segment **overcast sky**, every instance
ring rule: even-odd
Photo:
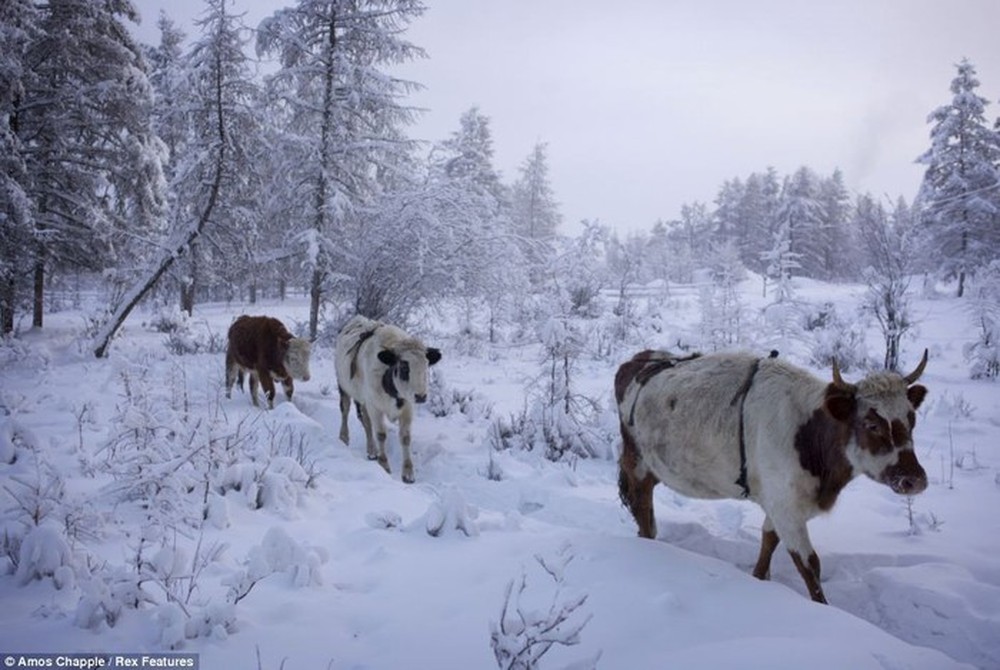
[[[683,2],[657,0],[426,0],[427,10],[408,30],[408,39],[428,52],[428,58],[403,68],[400,74],[426,87],[411,102],[427,110],[410,134],[422,140],[439,141],[457,130],[460,115],[474,105],[491,118],[496,165],[510,182],[537,141],[548,142],[550,176],[564,219],[563,232],[577,233],[579,219],[594,219],[624,230],[646,230],[657,219],[676,219],[682,204],[697,201],[712,203],[722,182],[773,166],[784,176],[804,164],[825,175],[840,167],[851,191],[913,199],[923,171],[913,160],[929,146],[928,113],[948,101],[956,63],[966,56],[976,66],[991,123],[1000,113],[1000,0],[711,0]],[[143,42],[158,43],[157,18],[161,9],[193,36],[192,20],[204,10],[204,0],[133,0],[144,18],[136,33]],[[295,0],[234,0],[233,12],[245,12],[248,27]]]

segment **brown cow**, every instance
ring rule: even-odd
[[[281,381],[287,398],[291,400],[294,388],[293,377],[307,382],[310,378],[309,369],[310,343],[304,339],[293,337],[279,320],[271,317],[242,315],[234,321],[228,332],[228,346],[226,356],[226,397],[230,399],[233,383],[237,382],[242,392],[244,369],[250,373],[250,394],[254,406],[259,406],[257,395],[258,380],[263,389],[271,409],[274,405],[275,387],[272,375]]]
[[[753,574],[760,579],[768,579],[772,555],[780,541],[784,543],[813,600],[827,602],[820,583],[820,561],[811,544],[806,521],[832,508],[843,487],[861,473],[903,495],[916,495],[927,487],[927,477],[914,452],[913,433],[917,411],[928,390],[915,383],[927,364],[927,351],[915,370],[906,376],[891,372],[874,372],[856,383],[845,383],[835,362],[830,383],[773,356],[765,358],[746,353],[725,353],[681,358],[666,352],[644,351],[620,367],[614,383],[623,445],[620,460],[619,494],[637,522],[641,537],[656,537],[652,490],[660,481],[685,496],[710,499],[747,498],[759,504],[765,512],[760,552]]]

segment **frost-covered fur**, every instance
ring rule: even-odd
[[[357,412],[365,430],[368,458],[378,461],[389,472],[389,466],[385,451],[386,431],[385,420],[398,421],[403,457],[402,481],[413,483],[414,479],[410,445],[413,405],[427,401],[429,367],[441,359],[441,351],[429,347],[396,326],[368,319],[359,315],[352,318],[342,329],[337,338],[335,360],[342,418],[340,438],[345,444],[349,443],[348,418],[351,400],[355,401]]]
[[[927,391],[921,386],[909,386],[906,379],[895,373],[875,373],[856,385],[823,381],[780,359],[765,359],[746,353],[717,354],[684,360],[671,359],[667,352],[644,352],[621,367],[615,384],[623,442],[620,483],[622,498],[638,521],[641,536],[656,536],[651,492],[658,481],[685,495],[698,498],[741,498],[744,490],[737,482],[741,466],[739,437],[742,399],[749,498],[760,504],[766,513],[760,558],[753,574],[766,579],[772,554],[779,541],[784,541],[814,600],[826,602],[819,583],[819,562],[809,538],[805,522],[833,506],[839,492],[853,477],[863,473],[903,494],[920,493],[926,486],[926,475],[913,454],[912,432],[916,410]],[[740,393],[758,360],[758,367],[744,396]],[[643,378],[643,370],[655,372]]]

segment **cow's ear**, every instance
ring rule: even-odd
[[[922,385],[915,385],[907,388],[907,396],[914,409],[919,408],[926,396],[927,392],[927,388]]]
[[[378,352],[377,356],[380,361],[386,365],[392,366],[398,359],[397,355],[392,351],[387,349],[383,349]]]
[[[841,422],[845,422],[849,421],[856,411],[856,401],[855,394],[850,390],[839,388],[832,384],[827,387],[826,397],[824,402],[824,406],[827,412],[836,420]]]
[[[436,348],[427,348],[426,353],[426,357],[428,361],[429,365],[433,366],[435,364],[441,359],[442,355],[440,350]]]

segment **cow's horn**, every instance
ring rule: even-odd
[[[848,388],[850,385],[844,381],[841,375],[838,362],[835,357],[832,362],[832,366],[833,382],[835,386],[843,388]]]
[[[914,371],[904,377],[904,380],[909,384],[913,384],[920,377],[924,370],[928,361],[928,350],[925,348],[922,358],[920,362]]]

